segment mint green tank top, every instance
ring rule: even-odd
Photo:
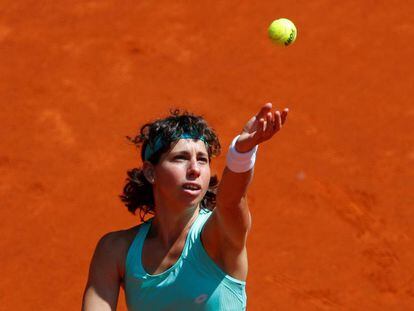
[[[200,235],[204,225],[212,212],[201,209],[199,214],[191,226],[187,236],[184,248],[180,257],[174,265],[160,274],[150,275],[144,269],[141,261],[143,244],[151,225],[152,219],[142,224],[127,254],[125,276],[125,293],[127,306],[129,311],[186,310],[209,310],[238,311],[246,309],[246,301],[245,282],[232,277],[219,268],[206,252],[200,240]]]

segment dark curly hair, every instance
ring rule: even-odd
[[[185,111],[181,111],[177,109],[169,111],[171,116],[143,125],[135,137],[126,136],[127,139],[135,145],[137,149],[141,148],[141,158],[144,163],[145,157],[145,151],[148,145],[153,151],[157,140],[161,139],[163,143],[160,149],[152,154],[147,160],[154,165],[158,164],[161,155],[169,150],[173,142],[177,140],[184,133],[190,133],[197,137],[203,136],[207,147],[209,161],[220,154],[221,148],[219,140],[213,128],[209,126],[202,116],[197,116]],[[147,214],[155,215],[154,208],[154,200],[152,186],[144,176],[142,167],[132,169],[127,171],[127,177],[123,192],[120,198],[131,213],[135,214],[138,208],[139,214],[142,222]],[[216,193],[219,181],[217,175],[210,177],[209,187],[200,205],[201,209],[213,210],[216,204]]]

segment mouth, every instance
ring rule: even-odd
[[[185,192],[195,195],[198,195],[201,191],[201,186],[197,184],[193,183],[187,183],[183,185],[183,188]]]

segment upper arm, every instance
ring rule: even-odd
[[[96,247],[90,266],[88,279],[83,298],[82,310],[86,311],[103,310],[116,310],[117,303],[121,281],[118,265],[121,250],[117,242],[116,233],[110,233],[101,238]]]
[[[220,234],[220,239],[226,246],[232,246],[238,249],[242,249],[245,247],[248,233],[251,227],[251,215],[248,206],[246,197],[245,196],[241,198],[239,203],[232,206],[222,206],[218,204],[213,212],[214,215],[211,216],[212,227],[215,227],[217,232]]]
[[[226,168],[225,169],[218,190],[215,210],[211,220],[211,227],[214,227],[214,231],[218,232],[220,240],[225,241],[224,245],[229,245],[239,249],[244,249],[246,242],[248,233],[251,227],[251,215],[248,207],[246,195],[247,195],[247,189],[251,181],[253,174],[253,170],[243,173],[235,173]]]

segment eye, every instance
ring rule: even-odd
[[[183,155],[177,155],[179,156],[175,156],[174,159],[175,160],[184,160],[187,158]]]
[[[203,157],[204,158],[199,158],[199,162],[200,161],[204,163],[208,163],[208,159]]]

